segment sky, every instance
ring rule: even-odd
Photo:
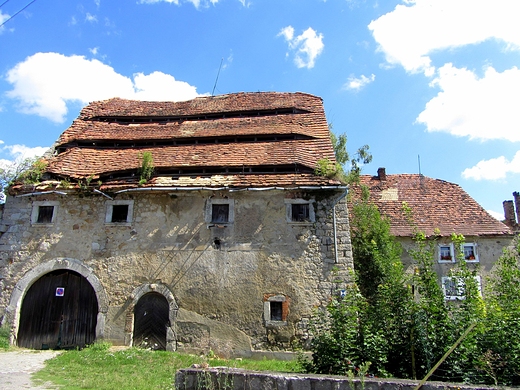
[[[512,199],[512,193],[520,190],[520,1],[514,0],[96,0],[0,0],[0,165],[5,167],[21,158],[42,154],[77,117],[82,107],[92,101],[117,97],[141,100],[188,100],[198,96],[265,91],[310,93],[323,99],[327,119],[335,133],[347,135],[350,154],[368,144],[374,160],[363,168],[363,173],[375,175],[379,167],[385,167],[387,174],[417,173],[458,184],[495,217],[503,219],[502,201]]]

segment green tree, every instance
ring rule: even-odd
[[[4,192],[9,186],[16,182],[20,182],[24,184],[33,184],[39,182],[41,179],[46,166],[46,163],[39,157],[35,157],[33,158],[28,158],[21,160],[7,163],[0,167],[0,203],[4,203],[6,196]]]

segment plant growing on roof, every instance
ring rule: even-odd
[[[42,176],[45,170],[47,163],[39,157],[29,158],[8,163],[0,167],[0,203],[5,202],[5,196],[3,192],[9,186],[16,182],[20,182],[24,184],[35,184],[41,181]]]
[[[140,162],[141,162],[139,170],[140,179],[139,181],[139,185],[145,184],[151,177],[153,173],[154,169],[154,164],[153,157],[151,152],[143,152],[139,157]]]

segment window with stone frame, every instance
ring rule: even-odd
[[[285,199],[286,209],[286,218],[287,222],[292,223],[310,223],[315,222],[315,217],[314,208],[311,200],[299,199]]]
[[[33,207],[31,215],[31,223],[37,225],[41,224],[42,225],[52,224],[55,222],[57,211],[58,206],[58,202],[54,201],[37,201],[33,203]]]
[[[209,224],[214,224],[223,225],[232,224],[234,221],[234,200],[224,197],[215,197],[217,196],[208,198],[206,203],[205,214],[205,222]]]
[[[111,200],[106,203],[107,207],[106,210],[105,223],[110,224],[123,224],[127,225],[131,223],[133,219],[133,200]]]
[[[287,318],[289,311],[289,299],[285,295],[273,294],[264,294],[264,318],[266,326],[278,326],[287,324]]]

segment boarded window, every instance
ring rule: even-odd
[[[229,220],[229,204],[212,204],[212,222],[217,223],[227,223]]]
[[[297,222],[301,222],[310,221],[310,219],[309,204],[301,204],[295,203],[297,204],[292,204],[292,211],[291,215],[292,221]]]
[[[112,215],[111,222],[114,223],[126,223],[128,218],[128,213],[129,205],[127,204],[123,204],[119,205],[113,205]]]
[[[38,215],[36,223],[52,223],[53,216],[54,210],[54,206],[39,206],[38,209]]]

